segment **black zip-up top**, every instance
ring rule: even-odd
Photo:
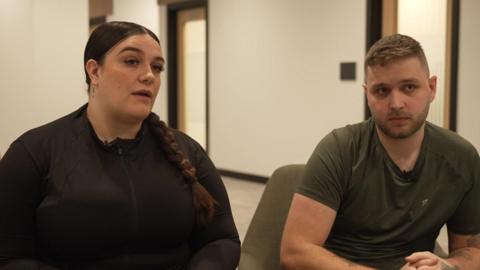
[[[117,139],[107,144],[102,143],[97,137],[87,118],[85,105],[77,111],[51,123],[27,132],[14,142],[0,162],[0,269],[73,269],[78,270],[123,269],[235,269],[239,258],[240,247],[225,188],[214,166],[201,147],[192,139],[180,132],[175,133],[177,141],[196,169],[200,183],[206,188],[219,204],[213,223],[203,228],[195,226],[195,211],[193,206],[191,188],[182,177],[180,171],[170,162],[160,148],[148,125],[144,124],[136,138],[131,140]]]

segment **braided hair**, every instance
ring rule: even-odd
[[[192,192],[193,202],[196,214],[196,220],[197,224],[203,226],[212,221],[214,215],[216,202],[206,189],[200,184],[197,178],[196,170],[176,142],[173,131],[154,113],[150,113],[146,120],[154,134],[158,139],[161,150],[167,155],[169,161],[179,169],[184,179],[191,186]],[[88,60],[92,59],[100,63],[108,51],[119,42],[133,35],[143,34],[147,34],[160,44],[158,37],[151,31],[145,27],[131,22],[122,22],[116,21],[102,24],[95,29],[90,36],[84,52],[84,67]],[[86,81],[90,92],[90,77],[85,69]]]
[[[197,216],[197,224],[202,225],[208,224],[213,218],[216,202],[206,189],[200,184],[197,178],[195,169],[177,143],[172,129],[167,126],[165,122],[161,121],[157,115],[153,113],[150,113],[146,120],[153,133],[159,140],[161,148],[167,156],[168,160],[174,164],[181,172],[186,182],[191,186],[192,190],[193,202]]]

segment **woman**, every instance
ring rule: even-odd
[[[89,99],[88,103],[73,113],[46,125],[29,131],[15,141],[0,162],[0,269],[137,269],[236,269],[240,248],[238,235],[231,214],[228,198],[221,180],[212,163],[199,145],[186,135],[168,128],[151,110],[160,87],[160,74],[165,67],[158,38],[149,30],[139,25],[126,22],[110,22],[99,26],[91,35],[85,49],[84,63]]]

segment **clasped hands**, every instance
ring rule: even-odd
[[[416,252],[405,258],[407,262],[400,270],[458,270],[460,267],[452,265],[444,259],[430,252]]]

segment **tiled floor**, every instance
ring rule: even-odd
[[[222,177],[228,193],[232,210],[233,215],[239,234],[241,240],[243,241],[245,235],[249,225],[257,206],[261,196],[265,187],[264,184],[241,180],[231,178],[227,177]]]
[[[224,184],[225,184],[230,201],[234,218],[242,242],[244,238],[249,225],[265,187],[264,184],[230,178],[228,177],[223,177]],[[445,226],[441,231],[438,240],[441,246],[444,250],[448,250],[448,240]]]

